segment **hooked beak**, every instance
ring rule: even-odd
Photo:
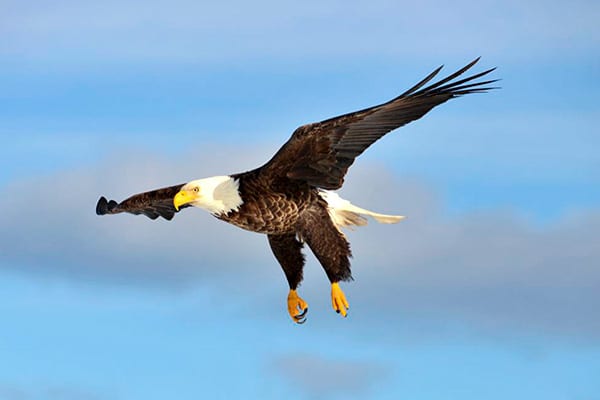
[[[184,205],[194,201],[196,200],[200,197],[198,193],[188,190],[181,190],[181,191],[177,193],[173,199],[173,204],[177,212],[178,210],[179,212],[179,208]]]

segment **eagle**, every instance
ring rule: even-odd
[[[385,103],[318,122],[300,126],[270,160],[260,167],[246,172],[205,178],[134,195],[119,203],[101,196],[95,209],[98,215],[125,213],[144,215],[154,220],[160,217],[170,221],[180,210],[191,206],[202,208],[221,220],[246,230],[266,234],[272,253],[282,268],[288,283],[287,310],[293,321],[300,324],[305,322],[309,304],[298,295],[297,289],[303,279],[304,255],[302,251],[306,243],[323,268],[331,284],[331,299],[333,310],[345,317],[350,307],[339,282],[352,280],[350,260],[351,252],[349,243],[341,228],[366,225],[368,216],[381,223],[397,223],[404,216],[380,214],[357,206],[333,192],[342,187],[346,173],[357,157],[376,141],[388,133],[423,116],[436,106],[454,98],[473,93],[482,93],[497,87],[489,86],[498,80],[479,80],[496,69],[492,68],[466,77],[461,76],[480,60],[477,58],[456,72],[434,83],[430,83],[443,66],[436,69],[415,85],[400,95]]]

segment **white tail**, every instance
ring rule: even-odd
[[[328,204],[328,209],[331,219],[338,228],[342,227],[363,226],[367,224],[367,219],[362,216],[369,216],[373,218],[378,222],[388,224],[396,223],[405,218],[405,216],[380,214],[354,205],[349,201],[342,198],[336,193],[320,189],[319,194]]]

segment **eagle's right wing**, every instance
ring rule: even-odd
[[[174,208],[173,199],[185,184],[180,184],[134,195],[119,203],[113,200],[108,201],[105,197],[101,197],[97,203],[96,210],[96,215],[116,214],[125,212],[137,215],[142,214],[154,220],[160,216],[170,221],[178,211]],[[187,207],[190,205],[183,205],[179,209]]]
[[[497,80],[476,80],[492,72],[494,68],[460,79],[456,79],[472,67],[480,59],[476,59],[456,72],[428,86],[422,88],[437,75],[441,67],[434,71],[406,92],[386,103],[297,128],[291,137],[269,162],[262,167],[261,173],[268,180],[283,178],[308,182],[311,186],[332,190],[338,189],[342,186],[346,172],[358,156],[366,150],[369,146],[389,132],[420,118],[436,106],[454,98],[467,94],[484,92],[494,88],[488,86]]]

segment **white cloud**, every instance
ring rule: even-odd
[[[244,240],[238,240],[244,233],[219,222],[197,209],[186,210],[187,218],[179,216],[170,223],[164,220],[152,221],[146,218],[127,215],[102,217],[95,216],[95,203],[101,195],[121,200],[135,193],[185,182],[202,176],[190,175],[190,163],[175,159],[162,159],[146,154],[126,155],[121,161],[111,160],[92,170],[71,171],[48,177],[13,183],[5,188],[1,204],[15,211],[1,216],[0,223],[4,228],[0,234],[4,249],[0,255],[18,268],[31,268],[46,271],[49,264],[59,272],[74,276],[156,282],[165,280],[173,284],[184,284],[191,276],[224,272],[212,267],[214,263],[229,265],[240,263],[255,252],[257,240],[266,246],[266,239],[255,235],[248,235]],[[201,163],[213,166],[206,169],[207,175],[217,174],[213,165],[224,164],[217,160],[220,154],[205,146]],[[229,163],[230,168],[248,160],[254,164],[257,157],[250,152],[245,156]],[[226,250],[235,243],[237,252]],[[197,159],[190,155],[182,155],[183,159]],[[254,255],[260,259],[261,251]],[[204,248],[197,248],[200,242]]]
[[[352,293],[353,310],[371,318],[375,324],[403,319],[407,313],[437,320],[462,320],[476,328],[506,331],[540,331],[600,339],[600,324],[595,316],[600,303],[600,272],[596,266],[600,251],[596,243],[600,228],[600,210],[582,211],[546,227],[531,226],[508,211],[469,214],[451,218],[445,215],[436,197],[418,183],[399,179],[382,169],[359,162],[350,172],[343,195],[357,204],[379,211],[405,214],[409,218],[395,226],[373,225],[348,234],[354,250],[353,268],[357,282],[347,285]],[[0,217],[0,257],[3,268],[15,268],[37,274],[57,275],[76,280],[120,281],[158,287],[207,283],[222,285],[232,273],[241,285],[255,285],[257,278],[284,280],[263,236],[243,231],[214,219],[200,210],[186,210],[172,221],[152,221],[144,217],[125,215],[97,217],[94,212],[96,201],[101,194],[120,200],[133,193],[256,165],[268,158],[259,148],[231,149],[242,155],[239,159],[225,159],[205,145],[203,165],[197,167],[198,175],[190,175],[189,166],[182,169],[176,159],[162,159],[149,155],[110,160],[90,170],[73,171],[14,183],[0,191],[0,208],[6,211]],[[310,286],[301,289],[310,294]]]
[[[12,384],[0,383],[0,398],[4,400],[36,400],[40,399],[51,400],[98,400],[103,399],[106,397],[93,391],[76,387],[64,385],[56,385],[48,386],[44,384],[23,386]]]
[[[345,359],[329,359],[319,356],[304,354],[291,354],[277,357],[272,361],[271,369],[273,373],[283,378],[298,391],[305,394],[307,399],[354,398],[366,398],[369,391],[376,384],[387,378],[387,369],[382,365],[362,360],[356,361]]]

